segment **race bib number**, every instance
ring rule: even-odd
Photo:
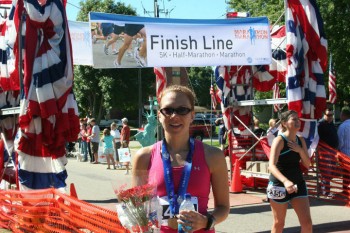
[[[286,189],[283,187],[278,186],[274,186],[271,184],[269,184],[267,188],[267,194],[268,198],[277,200],[282,199],[284,199],[286,196]]]
[[[162,225],[167,226],[168,226],[168,220],[171,216],[169,202],[169,200],[167,196],[162,196],[164,197],[159,197],[159,202],[162,207]],[[191,201],[194,205],[196,211],[198,212],[198,198],[193,196],[191,197]]]

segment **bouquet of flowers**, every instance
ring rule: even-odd
[[[159,203],[158,199],[156,195],[156,186],[148,184],[145,185],[126,189],[126,185],[124,185],[120,188],[115,190],[118,199],[117,210],[118,216],[121,223],[127,229],[132,232],[144,233],[145,232],[152,232],[159,228],[160,228],[161,219],[162,215],[162,209]]]

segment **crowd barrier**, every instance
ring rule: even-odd
[[[350,190],[349,186],[350,182],[350,157],[344,154],[337,150],[330,147],[326,144],[321,141],[318,145],[317,149],[312,158],[312,164],[310,168],[306,177],[307,182],[309,191],[309,195],[314,196],[320,198],[325,198],[331,200],[336,200],[344,203],[348,206],[350,206]]]
[[[0,190],[0,228],[5,228],[15,232],[68,233],[83,232],[87,233],[91,232],[108,233],[122,233],[127,232],[121,225],[116,212],[92,205],[88,203],[62,193],[54,189],[43,189],[45,190],[30,191],[4,190]]]
[[[344,203],[346,206],[350,206],[350,190],[349,186],[350,182],[350,157],[333,148],[322,142],[319,142],[317,149],[311,158],[312,163],[309,169],[302,168],[307,184],[309,196],[313,196],[319,198],[337,201]],[[268,158],[261,149],[261,145],[259,144],[253,149],[252,148],[256,141],[252,136],[232,136],[230,139],[230,148],[231,152],[230,155],[232,163],[231,168],[235,166],[234,162],[238,159],[240,159],[240,170],[246,170],[246,161],[266,161]],[[267,175],[263,178],[258,178],[248,177],[241,175],[241,180],[244,188],[266,188],[267,184]],[[246,153],[249,149],[252,149],[250,152]]]

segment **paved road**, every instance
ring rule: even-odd
[[[99,68],[114,68],[113,61],[116,59],[117,55],[112,55],[112,46],[110,46],[109,51],[109,55],[104,54],[104,50],[103,46],[105,42],[104,40],[100,40],[102,41],[97,41],[97,43],[93,44],[93,57],[94,67]],[[132,68],[139,67],[139,66],[134,58],[134,56],[133,52],[135,48],[136,44],[132,42],[132,54],[128,55],[126,51],[122,59],[122,63],[123,67],[127,67]],[[121,39],[117,40],[115,48],[118,49],[122,46],[123,42]]]
[[[131,179],[131,175],[124,175],[125,170],[107,170],[105,164],[99,164],[95,165],[88,163],[78,162],[75,158],[70,158],[67,167],[68,174],[67,185],[74,183],[79,199],[86,201],[90,203],[114,210],[114,206],[116,202],[116,197],[113,190],[113,185],[119,186],[123,184],[130,184]],[[249,204],[241,205],[239,202],[240,194],[230,194],[231,203],[236,203],[231,208],[230,214],[226,221],[216,226],[216,231],[220,233],[231,233],[270,232],[272,217],[271,211],[269,205],[261,201],[257,204]],[[345,206],[327,201],[311,198],[311,211],[314,227],[314,232],[318,233],[329,232],[350,232],[350,207]],[[297,218],[292,209],[288,209],[285,230],[288,233],[300,231]],[[262,199],[264,195],[262,191],[248,191],[244,198],[245,203],[250,203],[250,199],[255,201],[257,196]],[[132,155],[137,151],[132,148]],[[136,146],[133,143],[131,147]]]

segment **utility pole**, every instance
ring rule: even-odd
[[[159,8],[158,1],[156,0],[154,0],[154,16],[155,18],[159,18]]]

